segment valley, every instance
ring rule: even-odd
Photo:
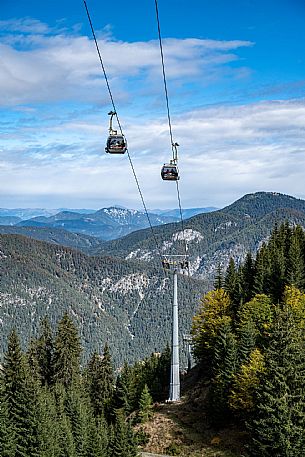
[[[106,242],[97,238],[57,228],[43,227],[0,226],[0,303],[0,316],[2,328],[0,351],[4,352],[6,337],[14,325],[21,334],[24,343],[36,332],[40,321],[46,314],[54,327],[66,309],[72,314],[80,329],[85,359],[94,348],[100,349],[108,341],[117,366],[124,360],[133,361],[153,351],[161,351],[170,340],[171,322],[172,280],[160,267],[158,254],[150,229],[138,230],[122,238]],[[269,236],[274,224],[285,221],[305,227],[305,202],[283,194],[261,192],[247,195],[222,210],[197,215],[184,221],[184,234],[178,222],[153,227],[153,231],[162,255],[182,252],[186,243],[190,261],[191,278],[179,275],[180,331],[181,335],[189,332],[193,314],[197,308],[200,298],[212,285],[218,267],[225,271],[231,256],[238,265],[243,261],[248,250],[254,253]],[[185,350],[181,339],[182,356],[185,360]]]

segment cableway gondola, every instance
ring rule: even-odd
[[[111,111],[108,113],[110,116],[109,137],[108,136],[107,143],[105,149],[106,153],[115,154],[123,154],[126,152],[127,148],[127,142],[123,134],[118,134],[117,130],[114,130],[112,124],[113,116],[117,116],[115,111]]]
[[[176,181],[180,179],[177,165],[173,163],[168,163],[170,164],[164,164],[161,170],[161,176],[163,180],[174,181]]]
[[[172,146],[173,158],[168,164],[164,164],[161,170],[161,176],[163,180],[173,181],[177,181],[180,179],[179,172],[177,164],[178,158],[178,152],[177,147],[180,145],[177,143],[172,143]]]

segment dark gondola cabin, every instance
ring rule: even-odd
[[[127,148],[127,144],[126,140],[124,136],[120,134],[110,134],[107,140],[107,143],[105,149],[106,152],[112,154],[123,154],[126,152]]]
[[[164,164],[161,171],[161,176],[163,180],[165,180],[176,181],[180,179],[177,165],[173,164]]]

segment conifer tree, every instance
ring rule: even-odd
[[[114,429],[114,439],[112,442],[111,457],[126,457],[128,453],[128,445],[127,428],[124,415],[123,415],[122,411],[117,411],[116,415],[116,419]]]
[[[251,299],[253,292],[254,270],[254,268],[253,261],[251,253],[247,253],[246,258],[242,267],[241,272],[241,280],[242,294],[242,298],[243,302],[249,301]]]
[[[102,359],[100,355],[95,351],[92,355],[88,363],[86,373],[86,381],[91,402],[95,417],[102,415],[104,411],[104,394],[102,388],[102,379],[103,375],[102,364]]]
[[[108,344],[106,344],[104,350],[103,356],[102,357],[95,351],[89,361],[86,372],[86,380],[93,409],[95,416],[103,415],[109,419],[113,402],[114,386],[114,376],[110,352],[109,349]]]
[[[2,387],[1,385],[0,398],[0,453],[1,457],[15,457],[15,452],[16,446],[14,429],[10,421],[9,414],[7,406],[7,402],[5,401]]]
[[[230,308],[231,314],[236,315],[243,298],[242,295],[242,268],[237,269],[234,261],[231,257],[229,264],[226,274],[223,288],[227,293],[230,299]]]
[[[55,342],[53,372],[53,381],[63,383],[63,385],[67,387],[71,385],[72,381],[78,378],[79,374],[80,364],[81,346],[77,330],[72,320],[66,312],[59,324]]]
[[[228,294],[232,301],[234,299],[235,289],[236,289],[237,277],[237,273],[235,263],[233,258],[230,258],[229,264],[226,273],[224,281],[224,289]]]
[[[237,355],[237,360],[239,365],[247,361],[252,351],[255,347],[258,334],[258,332],[252,319],[249,319],[240,326],[237,331],[238,340]]]
[[[130,421],[127,421],[126,429],[127,447],[127,451],[126,453],[127,457],[136,457],[139,455],[138,451],[138,447],[136,441],[135,435],[131,424]]]
[[[114,375],[112,363],[111,356],[108,344],[106,343],[104,348],[102,361],[101,366],[102,373],[101,382],[101,390],[103,394],[104,411],[105,417],[109,417],[111,406],[112,406],[115,382],[114,381]]]
[[[219,262],[217,266],[216,273],[214,283],[214,289],[221,289],[223,286],[224,281],[223,278],[222,273],[222,269],[220,264]]]
[[[168,343],[167,344],[158,360],[158,364],[156,374],[156,376],[159,382],[159,386],[158,390],[151,391],[152,395],[154,401],[165,401],[168,397],[170,377],[171,361],[171,349]]]
[[[40,457],[56,457],[60,455],[61,450],[61,446],[57,439],[60,435],[60,429],[58,421],[54,395],[52,391],[45,385],[41,390],[39,397],[39,405],[37,413],[38,419],[38,435],[39,443],[38,448]]]
[[[65,409],[66,397],[66,392],[64,387],[61,383],[57,383],[53,388],[55,400],[57,415],[57,439],[59,450],[59,457],[77,457],[76,452],[71,423]]]
[[[152,414],[152,398],[148,389],[148,387],[146,383],[142,391],[139,402],[139,409],[138,416],[141,423],[143,423],[147,421],[151,418]]]
[[[298,226],[293,231],[291,237],[290,244],[287,257],[287,282],[292,285],[298,288],[303,288],[304,286],[305,273],[304,268],[304,233],[302,228]]]
[[[106,423],[99,418],[96,422],[93,417],[93,415],[88,423],[88,429],[86,447],[86,457],[108,457],[108,446],[107,427]]]
[[[37,339],[36,350],[36,354],[39,367],[40,377],[42,385],[50,385],[53,377],[52,368],[54,348],[54,345],[52,332],[48,318],[45,317],[41,322],[40,333],[39,337]]]
[[[215,426],[221,426],[230,416],[228,404],[228,398],[231,384],[236,367],[236,340],[229,321],[224,321],[219,328],[215,343],[213,352],[212,371],[213,373],[212,384],[210,392],[210,417]]]
[[[31,455],[31,457],[39,457],[38,452],[38,433],[37,419],[35,416],[37,408],[37,395],[36,386],[31,378],[29,374],[29,369],[26,364],[25,357],[21,350],[18,336],[14,329],[10,335],[8,341],[8,348],[5,354],[4,359],[3,389],[4,401],[7,406],[8,417],[14,431],[15,449],[15,457],[23,457],[26,455]]]
[[[257,253],[254,265],[253,289],[253,294],[262,294],[266,292],[265,284],[266,280],[269,270],[267,267],[267,251],[266,246],[264,243],[261,248]]]
[[[112,457],[135,457],[138,455],[136,442],[134,434],[131,425],[125,418],[122,410],[118,410],[116,413],[116,417],[115,424],[113,428],[113,432],[110,434],[112,438],[110,443],[109,452]]]
[[[134,382],[133,371],[126,362],[117,378],[116,382],[116,386],[114,398],[113,405],[114,410],[121,410],[121,409],[125,412],[126,416],[132,412],[135,408],[134,404],[134,400],[136,397],[136,387]]]
[[[71,425],[71,429],[73,437],[73,440],[77,457],[86,457],[86,452],[87,434],[89,433],[91,414],[90,416],[89,401],[87,403],[82,391],[82,387],[81,383],[72,383],[66,391],[65,406],[65,413]]]
[[[248,425],[251,433],[251,443],[249,450],[251,456],[260,457],[270,457],[279,456],[300,457],[304,456],[305,442],[305,387],[304,383],[305,363],[305,342],[302,328],[290,306],[284,305],[283,310],[278,310],[271,334],[270,343],[265,355],[266,373],[261,381],[257,396],[257,402],[253,418]]]

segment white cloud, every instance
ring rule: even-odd
[[[192,112],[173,118],[174,138],[181,144],[179,163],[181,178],[180,184],[182,204],[187,207],[219,205],[231,202],[245,193],[262,190],[283,192],[304,198],[303,185],[305,169],[305,133],[302,120],[305,116],[305,101],[277,101],[238,106],[213,107]],[[58,198],[57,206],[62,206],[60,202],[62,198],[71,202],[70,206],[78,206],[77,201],[87,202],[86,206],[99,207],[105,202],[119,203],[126,206],[141,208],[141,203],[128,161],[126,156],[112,156],[104,154],[104,145],[107,133],[105,122],[104,132],[97,118],[88,122],[84,119],[49,128],[46,132],[45,144],[34,149],[33,145],[13,146],[0,152],[0,195],[17,194],[30,197],[35,195],[45,196],[46,201],[51,197]],[[165,119],[156,119],[150,122],[144,119],[140,121],[130,117],[126,121],[126,135],[129,142],[130,152],[148,207],[177,207],[175,186],[171,183],[161,182],[160,169],[164,161],[170,158],[170,143]],[[53,135],[58,139],[57,143],[53,141]]]
[[[108,126],[107,116],[98,112],[96,105],[110,104],[93,41],[79,34],[69,35],[63,28],[56,34],[47,25],[31,19],[17,21],[0,21],[0,30],[10,31],[9,35],[2,36],[0,46],[0,104],[12,108],[0,116],[2,135],[0,147],[0,206],[31,205],[79,207],[84,206],[96,208],[116,203],[129,207],[141,208],[140,199],[127,157],[105,155],[104,149]],[[172,114],[174,139],[181,144],[179,163],[181,175],[180,187],[183,207],[218,206],[231,202],[245,193],[261,190],[282,192],[305,198],[303,187],[305,167],[305,100],[264,101],[246,105],[223,105],[185,110],[182,98],[180,115]],[[106,33],[99,41],[116,102],[125,107],[121,121],[128,140],[130,152],[148,207],[177,207],[175,184],[161,181],[160,170],[162,164],[170,158],[170,143],[166,118],[160,118],[160,111],[164,114],[164,99],[159,107],[162,81],[158,41],[132,43],[116,41]],[[206,86],[217,79],[227,75],[224,69],[229,68],[230,78],[247,78],[251,69],[236,64],[240,48],[253,45],[246,41],[224,41],[189,39],[180,40],[171,38],[164,41],[165,64],[171,93],[179,94],[179,88],[184,85],[202,84]],[[131,109],[134,99],[141,107],[140,111]],[[154,108],[144,116],[140,117],[147,106]],[[65,107],[64,101],[69,101],[72,108]]]
[[[16,33],[3,36],[0,42],[1,61],[0,66],[0,104],[12,106],[18,104],[61,101],[66,100],[94,102],[98,99],[101,103],[108,98],[93,40],[85,36],[69,35],[63,29],[54,36],[46,24],[30,18],[8,21],[0,21],[0,29]],[[126,97],[125,91],[131,92],[133,85],[128,83],[131,77],[137,80],[148,79],[157,76],[161,83],[160,55],[157,41],[141,42],[128,42],[116,41],[104,35],[104,38],[100,39],[99,43],[105,66],[117,99]],[[199,77],[204,69],[212,69],[239,59],[235,53],[239,48],[253,45],[247,41],[225,41],[169,38],[164,40],[164,51],[166,59],[167,78],[175,78],[184,83],[190,78]]]
[[[0,32],[9,32],[31,34],[42,34],[49,33],[50,29],[48,25],[36,19],[30,18],[14,18],[16,19],[4,20],[0,20]]]

